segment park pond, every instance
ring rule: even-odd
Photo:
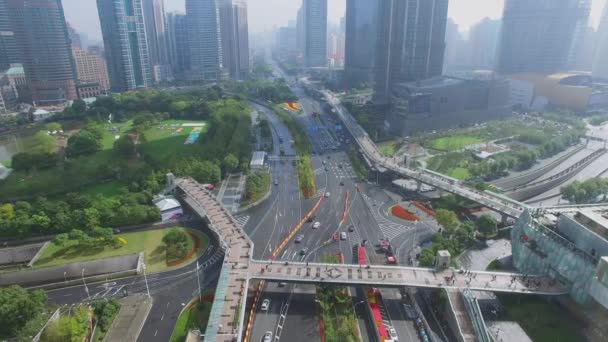
[[[33,134],[29,132],[25,132],[21,133],[15,133],[0,135],[0,163],[5,164],[5,165],[11,160],[12,156],[18,153],[25,151],[34,143],[32,138]]]

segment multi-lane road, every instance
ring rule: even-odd
[[[385,238],[392,240],[400,261],[404,262],[408,260],[410,250],[432,234],[432,226],[421,224],[408,224],[389,217],[379,209],[385,201],[380,190],[369,184],[357,182],[356,175],[344,149],[344,138],[346,133],[336,128],[336,121],[321,109],[318,103],[305,95],[300,88],[292,86],[292,90],[299,98],[304,111],[295,117],[310,137],[313,153],[312,161],[315,174],[317,196],[325,196],[310,222],[306,222],[295,236],[302,235],[300,242],[290,241],[277,257],[278,261],[319,261],[324,255],[341,253],[346,263],[355,263],[354,249],[364,240],[368,240],[367,255],[371,263],[385,263],[384,255],[376,253],[374,246],[378,240]],[[313,206],[314,201],[302,198],[299,194],[297,172],[290,162],[276,162],[271,165],[272,176],[279,180],[268,203],[252,211],[246,228],[256,246],[253,258],[266,260],[288,233]],[[260,341],[266,332],[272,332],[273,336],[292,341],[304,341],[319,340],[318,319],[313,285],[299,285],[266,283],[259,300],[269,299],[270,303],[268,310],[256,309],[251,334],[251,341]],[[393,290],[385,290],[389,299],[387,324],[393,325],[402,341],[417,341],[417,335],[413,322],[400,311],[399,294]],[[363,341],[374,340],[373,327],[369,326],[363,305],[356,305]],[[264,112],[277,132],[281,130],[284,142],[292,139],[284,126],[270,111],[259,105],[256,110]],[[352,287],[353,303],[361,303],[364,298]],[[347,234],[345,241],[339,238],[341,231]],[[315,222],[320,222],[320,227],[316,229],[312,227]]]

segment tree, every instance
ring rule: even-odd
[[[443,209],[440,209],[436,211],[437,214],[436,219],[439,224],[445,229],[449,231],[454,231],[459,227],[460,223],[457,216],[454,212]]]
[[[4,220],[9,221],[14,219],[15,215],[15,211],[14,206],[10,203],[6,203],[2,205],[0,205],[0,220]]]
[[[129,135],[124,135],[117,139],[114,143],[113,147],[115,152],[124,157],[130,159],[136,155],[136,147],[133,141]]]
[[[35,318],[39,314],[44,311],[47,300],[47,295],[43,290],[29,291],[18,286],[12,286],[10,287],[0,288],[0,336],[13,335],[30,320]]]
[[[71,108],[75,114],[79,115],[83,114],[86,110],[86,104],[83,100],[79,99],[75,99],[73,103],[71,107]]]
[[[46,124],[45,129],[51,132],[55,131],[59,131],[63,129],[62,128],[61,124],[60,124],[56,122],[53,122]]]
[[[497,222],[492,216],[488,215],[483,215],[477,220],[476,224],[478,231],[486,236],[492,236],[497,233]]]
[[[108,243],[114,241],[114,237],[113,230],[110,228],[93,227],[91,234],[93,238],[101,239],[103,242]]]
[[[63,246],[70,240],[69,237],[67,233],[56,234],[52,241],[55,245],[59,246]]]
[[[186,233],[181,230],[177,229],[172,229],[163,237],[162,241],[167,245],[171,245],[180,243],[184,243],[188,240],[187,239]]]
[[[430,267],[434,266],[435,258],[435,257],[434,253],[432,249],[423,249],[421,253],[419,258],[419,262],[420,266],[426,267]]]
[[[51,153],[55,151],[57,146],[57,141],[55,137],[43,131],[38,131],[34,136],[35,148],[31,149],[30,152],[41,153]]]
[[[223,164],[226,172],[230,173],[237,169],[237,168],[239,164],[239,160],[233,154],[229,154],[227,155],[226,155],[223,161]]]
[[[67,144],[66,150],[66,154],[70,157],[74,157],[91,154],[96,152],[101,149],[101,139],[99,138],[93,133],[89,131],[83,131],[78,134],[70,137]]]

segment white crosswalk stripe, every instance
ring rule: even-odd
[[[233,217],[237,223],[241,228],[244,227],[250,218],[250,216],[248,215],[237,215]]]
[[[315,175],[319,175],[324,173],[324,171],[325,173],[324,168],[317,168],[319,169],[315,169],[314,172]]]
[[[378,224],[380,229],[385,237],[391,240],[407,231],[410,227],[402,224],[396,223],[388,219],[382,215],[378,211],[378,207],[382,204],[368,197],[366,194],[362,193],[362,197],[367,204],[371,211],[374,218]],[[376,206],[371,205],[375,202]]]
[[[326,191],[326,188],[321,188],[323,189],[318,189],[316,193],[316,196],[319,197],[324,195]]]

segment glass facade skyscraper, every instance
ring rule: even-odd
[[[302,11],[303,21],[304,44],[303,48],[304,62],[306,67],[323,67],[327,66],[327,0],[303,0],[303,7]]]
[[[346,9],[345,48],[345,66],[344,66],[346,86],[353,87],[359,84],[373,81],[374,68],[376,55],[376,44],[378,24],[378,12],[379,0],[348,0]]]
[[[104,42],[106,58],[112,91],[119,92],[152,86],[151,70],[144,21],[142,5],[142,0],[97,0],[98,9]]]
[[[497,61],[497,71],[506,74],[526,72],[545,73],[553,73],[567,70],[577,45],[578,39],[586,26],[590,11],[590,5],[589,0],[506,0],[503,15],[503,23]]]
[[[189,35],[190,61],[190,66],[189,77],[194,81],[215,81],[223,79],[224,70],[220,29],[220,8],[219,0],[185,0]]]
[[[32,100],[38,105],[48,105],[61,103],[77,97],[76,86],[76,74],[61,0],[7,0],[7,6],[15,37],[16,45],[32,95]]]

